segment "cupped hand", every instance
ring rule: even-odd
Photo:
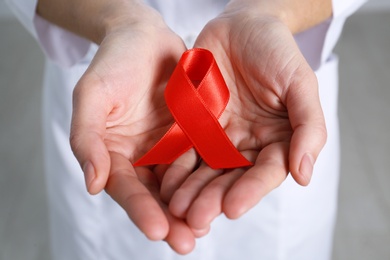
[[[181,39],[167,27],[158,13],[146,6],[142,6],[138,11],[143,20],[127,23],[122,21],[105,35],[91,64],[75,88],[73,98],[73,112],[71,130],[71,147],[84,172],[87,188],[92,195],[104,190],[125,209],[131,219],[150,240],[166,240],[177,253],[188,253],[194,246],[194,235],[184,221],[171,215],[159,198],[160,175],[145,167],[134,168],[131,163],[139,158],[162,136],[172,123],[172,119],[164,101],[163,94],[165,85],[181,55],[186,49]]]
[[[229,88],[231,95],[227,108],[220,118],[220,122],[233,143],[243,155],[253,162],[253,167],[225,170],[214,170],[203,163],[192,174],[191,169],[196,165],[197,159],[193,153],[184,155],[168,169],[162,181],[161,196],[167,202],[173,215],[185,219],[193,230],[203,230],[208,229],[213,219],[222,213],[231,218],[238,218],[254,206],[269,192],[279,186],[290,172],[298,184],[309,185],[314,163],[326,140],[326,130],[324,118],[319,99],[316,76],[300,52],[288,27],[276,17],[269,15],[260,15],[250,10],[229,9],[207,24],[197,39],[194,47],[207,48],[213,53]]]

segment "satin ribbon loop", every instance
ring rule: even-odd
[[[170,164],[181,155],[193,146],[205,162],[213,169],[224,168],[236,168],[252,165],[234,146],[219,123],[218,119],[225,109],[229,99],[229,91],[215,60],[211,52],[204,49],[193,49],[185,52],[181,58],[172,75],[165,89],[164,95],[168,108],[176,121],[158,143],[133,165],[138,166],[156,164]]]

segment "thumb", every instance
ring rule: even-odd
[[[89,193],[96,194],[100,192],[105,186],[107,182],[110,166],[110,157],[106,146],[104,140],[107,116],[109,113],[109,107],[108,102],[103,93],[102,88],[97,87],[100,83],[93,82],[82,78],[77,85],[73,93],[73,107],[70,138],[70,143],[74,154],[81,166],[85,176],[86,185]]]
[[[315,75],[309,67],[305,69],[311,73],[301,73],[304,77],[297,77],[290,86],[287,95],[287,101],[286,102],[291,124],[293,131],[289,155],[289,165],[291,173],[296,182],[302,185],[308,185],[312,175],[314,164],[319,154],[326,142],[327,136],[325,121],[319,98],[318,87],[318,83]]]

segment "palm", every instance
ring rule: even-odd
[[[117,42],[131,43],[131,45],[116,46],[116,48],[112,49],[112,43],[106,43],[111,48],[106,50],[104,41],[96,57],[104,55],[105,62],[93,63],[89,69],[91,72],[88,76],[105,84],[109,82],[104,91],[110,96],[109,112],[106,118],[105,137],[105,142],[109,151],[118,152],[132,161],[140,157],[148,146],[153,143],[157,137],[162,135],[166,127],[168,127],[172,120],[163,99],[163,89],[181,54],[185,49],[179,38],[170,31],[163,31],[159,36],[155,36],[159,41],[150,40],[150,42],[157,42],[160,46],[145,45],[145,36],[135,36],[133,31],[130,39],[126,39],[122,33],[119,39],[113,39]],[[165,42],[165,46],[159,42]]]
[[[277,143],[289,143],[293,132],[287,108],[286,94],[290,85],[291,75],[298,78],[302,72],[296,70],[304,64],[298,50],[292,42],[292,36],[286,28],[277,23],[269,23],[266,28],[263,21],[259,19],[245,23],[245,28],[241,28],[237,33],[233,32],[231,36],[216,40],[211,37],[212,28],[223,28],[224,19],[217,19],[210,24],[210,30],[201,35],[197,43],[213,49],[211,42],[219,40],[224,48],[213,50],[217,60],[222,61],[220,65],[224,73],[226,81],[231,93],[231,98],[228,106],[221,119],[227,133],[240,151],[253,151],[253,156],[269,145]],[[307,65],[305,74],[313,74]],[[263,27],[263,30],[257,29]],[[262,44],[255,44],[257,42]]]
[[[170,210],[178,217],[186,218],[189,225],[195,229],[203,229],[208,227],[214,217],[223,212],[229,217],[236,218],[252,207],[264,196],[283,182],[290,170],[295,178],[300,184],[308,184],[299,174],[299,164],[294,156],[302,156],[302,150],[308,148],[302,142],[302,134],[309,131],[313,133],[313,128],[307,130],[301,123],[305,118],[307,112],[304,106],[299,106],[297,95],[306,95],[315,104],[310,112],[314,114],[314,120],[319,132],[324,130],[323,117],[318,100],[315,76],[300,53],[288,29],[279,22],[265,19],[237,19],[225,15],[209,23],[196,41],[196,47],[206,48],[212,51],[220,67],[231,93],[230,101],[220,120],[227,134],[239,150],[255,164],[250,169],[235,169],[227,171],[213,170],[203,164],[191,175],[186,178],[173,176],[167,171],[165,183],[172,187],[181,187],[173,194],[163,194],[166,200],[170,200]]]

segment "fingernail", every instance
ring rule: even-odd
[[[91,162],[87,162],[84,164],[83,171],[84,173],[86,186],[88,191],[92,183],[96,177],[95,170],[93,164]]]
[[[303,157],[300,166],[299,171],[305,181],[306,184],[310,184],[309,183],[311,179],[313,170],[314,163],[314,160],[312,156],[310,154],[306,153]]]
[[[206,227],[208,228],[200,229],[192,229],[192,231],[195,237],[198,238],[202,237],[208,234],[210,230],[210,227]]]

